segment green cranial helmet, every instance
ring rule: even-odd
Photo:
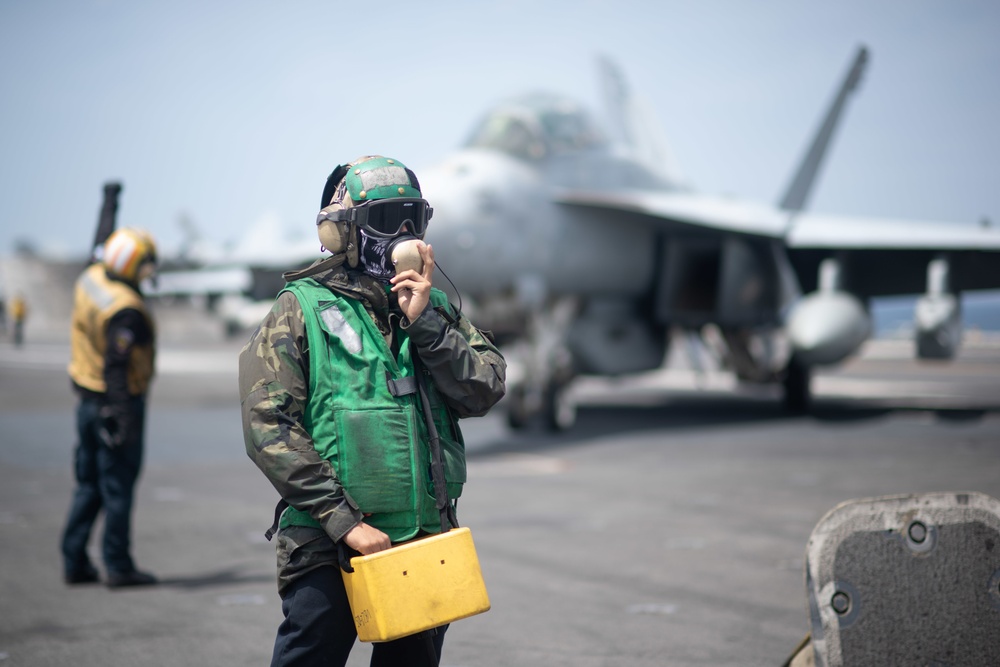
[[[399,197],[420,198],[421,194],[416,177],[406,166],[397,160],[380,156],[375,156],[351,166],[344,178],[347,193],[356,205],[367,201]]]
[[[326,180],[321,201],[321,209],[316,222],[320,241],[325,249],[335,254],[347,251],[347,264],[354,268],[358,262],[358,228],[368,228],[366,223],[382,223],[382,227],[389,227],[398,218],[412,218],[411,231],[421,236],[432,211],[421,198],[420,186],[414,173],[398,160],[378,155],[364,155],[350,162],[336,167]],[[407,210],[406,216],[392,216],[394,201],[399,201],[400,211]],[[372,229],[375,234],[379,229]]]

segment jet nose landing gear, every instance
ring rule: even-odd
[[[531,386],[526,383],[514,386],[508,394],[507,417],[508,425],[514,430],[522,430],[530,426],[535,419],[539,417],[546,430],[553,432],[562,432],[572,429],[577,420],[577,404],[571,390],[571,378],[560,381],[552,380],[544,386]]]
[[[509,360],[513,357],[521,370],[521,377],[511,382],[506,400],[508,423],[513,430],[523,430],[537,417],[541,417],[546,429],[553,432],[566,431],[574,426],[577,414],[576,404],[571,389],[575,365],[573,355],[566,343],[569,327],[578,309],[577,301],[568,299],[558,299],[544,307],[534,308],[529,317],[528,334],[517,349],[505,353]],[[510,363],[508,369],[509,378],[513,375]]]

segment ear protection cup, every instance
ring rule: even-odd
[[[348,223],[344,222],[337,222],[330,220],[324,220],[317,227],[318,236],[321,243],[326,250],[334,254],[342,252],[346,250],[349,242],[348,233]],[[342,204],[336,203],[328,206],[321,210],[321,213],[325,213],[343,209]]]
[[[325,219],[317,227],[317,231],[320,242],[325,249],[333,254],[346,253],[346,262],[350,268],[356,268],[359,263],[359,251],[356,226],[345,221],[337,222]],[[344,204],[337,202],[321,209],[321,213],[330,212],[350,207],[352,203],[349,197],[345,197]]]
[[[355,237],[356,233],[348,223],[326,220],[317,226],[318,238],[325,249],[334,254],[346,251],[347,255],[346,259],[349,266],[355,268],[359,261],[357,242]],[[332,201],[336,194],[337,188],[350,168],[350,164],[336,166],[326,180],[321,197],[321,211],[330,211],[343,209],[352,205],[348,196],[343,203]]]

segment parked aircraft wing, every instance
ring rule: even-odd
[[[789,256],[806,291],[816,288],[821,263],[830,258],[836,258],[842,267],[841,286],[860,296],[866,297],[923,293],[938,291],[957,292],[1000,288],[1000,230],[985,226],[965,225],[953,222],[936,222],[802,213],[797,216],[786,240]]]
[[[183,295],[237,294],[249,291],[252,287],[253,277],[249,267],[232,267],[196,269],[164,272],[159,277],[156,285],[148,287],[147,294],[158,296]]]
[[[954,223],[786,212],[763,204],[678,192],[621,191],[603,192],[563,191],[555,199],[558,204],[576,209],[573,221],[600,219],[611,225],[620,224],[645,225],[657,231],[693,236],[722,238],[728,235],[773,239],[785,246],[801,288],[808,293],[818,288],[821,263],[833,257],[841,262],[840,287],[864,297],[925,293],[931,280],[928,272],[933,259],[949,257],[947,288],[958,291],[1000,288],[1000,232],[994,228]]]
[[[800,213],[795,216],[794,225],[787,237],[788,245],[793,248],[864,249],[919,249],[1000,251],[1000,230],[985,226],[964,225],[953,222],[929,222],[899,219],[846,216],[812,213]]]
[[[563,205],[590,209],[613,218],[617,215],[643,215],[662,228],[693,231],[707,230],[772,238],[780,238],[784,234],[790,215],[773,207],[752,202],[701,195],[695,193],[644,191],[603,192],[564,191],[556,195],[555,201]]]

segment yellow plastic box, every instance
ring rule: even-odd
[[[490,610],[490,604],[470,531],[466,526],[410,542],[374,554],[351,558],[350,563],[355,573],[342,572],[359,639],[365,642],[381,642],[393,640]]]

